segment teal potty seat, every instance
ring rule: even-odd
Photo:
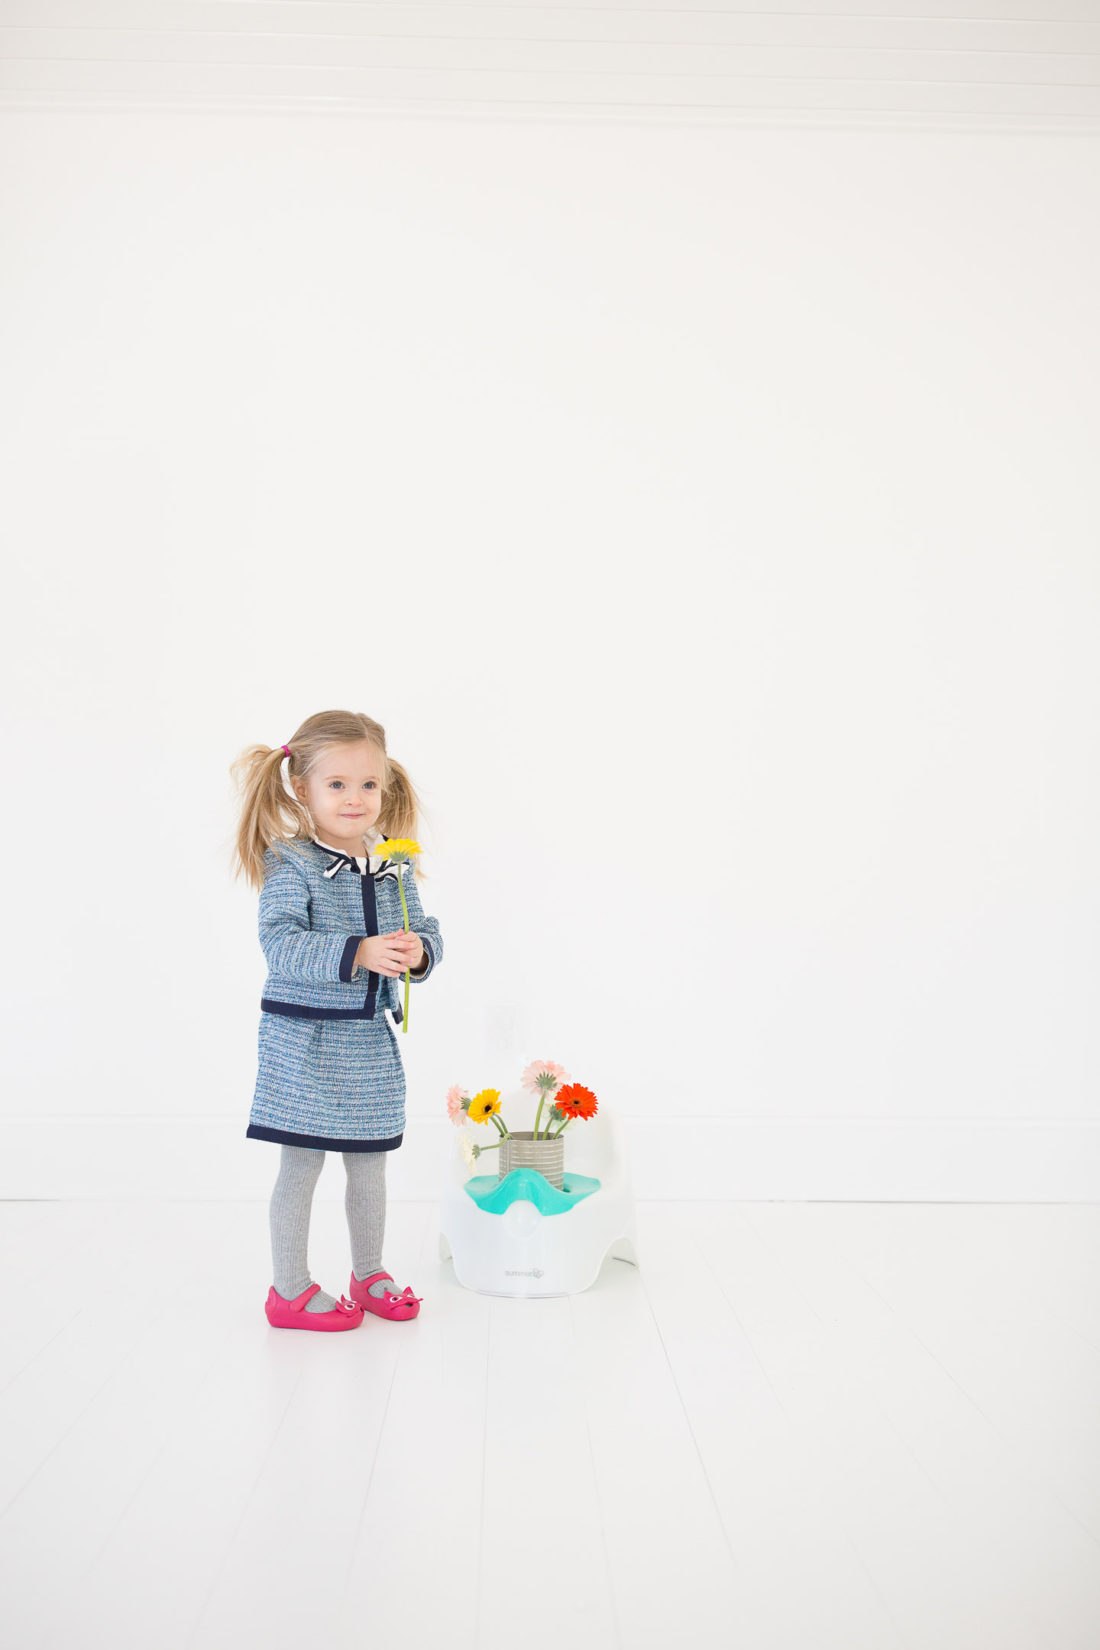
[[[600,1188],[601,1180],[567,1171],[563,1173],[563,1190],[559,1191],[542,1173],[530,1167],[518,1167],[502,1178],[489,1174],[472,1177],[465,1183],[464,1191],[486,1213],[501,1215],[517,1200],[527,1199],[545,1216],[557,1215],[567,1211]]]

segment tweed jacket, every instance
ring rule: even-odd
[[[442,959],[443,943],[438,921],[423,911],[410,862],[400,865],[377,859],[359,860],[360,870],[345,857],[314,840],[286,839],[270,847],[264,855],[265,879],[259,896],[258,933],[269,969],[260,1004],[263,1011],[308,1018],[341,1019],[374,1019],[379,1008],[389,1007],[398,1025],[403,1019],[404,974],[394,978],[353,964],[361,940],[404,927],[398,877],[402,877],[411,930],[419,936],[427,959],[422,972],[409,974],[412,983],[423,983]]]

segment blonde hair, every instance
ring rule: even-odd
[[[251,887],[261,889],[265,879],[264,852],[286,841],[310,841],[315,831],[308,811],[282,779],[282,761],[287,755],[289,779],[308,779],[325,751],[336,745],[370,740],[381,757],[383,772],[381,776],[382,804],[376,825],[388,836],[416,838],[422,805],[405,768],[387,755],[384,727],[366,714],[332,709],[307,717],[288,742],[289,756],[281,746],[249,745],[231,764],[229,770],[239,793],[241,809],[231,867],[235,881],[243,874]],[[418,859],[412,858],[413,874],[417,873]]]

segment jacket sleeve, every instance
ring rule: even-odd
[[[266,875],[259,897],[259,939],[272,974],[307,982],[351,982],[355,954],[364,935],[314,932],[310,929],[309,892],[307,882],[291,861],[270,851],[265,857]]]
[[[425,915],[410,863],[402,876],[410,928],[420,939],[427,957],[428,965],[421,974],[410,972],[410,983],[420,983],[427,979],[443,956],[443,944],[439,923],[434,917]]]

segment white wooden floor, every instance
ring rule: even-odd
[[[438,1256],[437,1206],[389,1201],[384,1262],[424,1298],[419,1319],[330,1335],[270,1330],[261,1309],[270,1279],[266,1204],[0,1203],[0,1638],[5,1650],[173,1650],[177,1647],[481,1650],[607,1647],[708,1650],[1094,1650],[1100,1642],[1100,1205],[639,1204],[640,1268],[608,1260],[596,1286],[578,1296],[530,1302],[466,1292]],[[310,1249],[312,1276],[335,1294],[346,1288],[350,1263],[341,1202],[315,1202]]]

